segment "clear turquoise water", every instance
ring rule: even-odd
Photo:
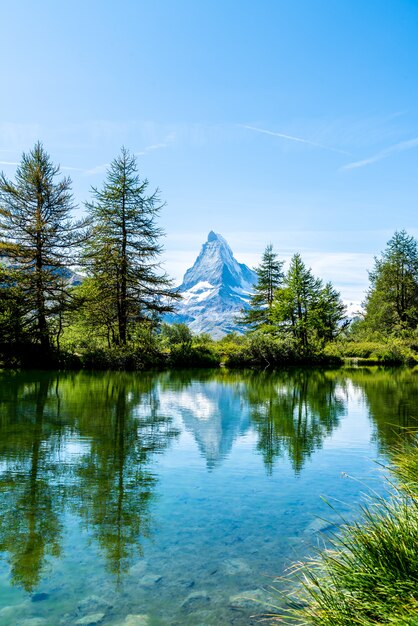
[[[27,372],[0,374],[0,620],[1,626],[47,626],[100,623],[104,626],[185,625],[244,625],[256,623],[271,603],[281,605],[281,598],[270,589],[293,561],[307,557],[339,523],[341,514],[349,519],[356,514],[356,505],[370,488],[383,492],[383,472],[376,459],[385,461],[405,427],[418,428],[418,374],[415,370],[359,368],[330,371],[296,369],[272,373],[213,371],[148,374]],[[242,600],[247,596],[261,601]]]

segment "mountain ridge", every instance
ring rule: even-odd
[[[173,323],[186,323],[194,333],[206,332],[216,339],[230,332],[242,330],[235,319],[243,308],[248,308],[253,288],[257,278],[256,273],[246,265],[237,261],[227,241],[220,235],[211,230],[192,267],[185,272],[182,284],[177,288],[182,297],[182,301],[178,304],[176,313],[167,316],[166,321]]]

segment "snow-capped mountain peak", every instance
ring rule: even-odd
[[[242,330],[235,321],[242,308],[247,308],[252,289],[257,277],[254,271],[236,260],[228,243],[220,234],[210,231],[207,240],[203,245],[194,265],[186,271],[179,290],[182,296],[182,300],[178,305],[176,314],[168,316],[167,321],[187,323],[194,332],[208,332],[214,337],[219,337],[234,330]]]
[[[254,272],[245,265],[237,262],[229,245],[223,237],[213,231],[210,231],[207,240],[203,245],[199,254],[192,268],[186,271],[180,291],[184,291],[189,289],[198,283],[203,282],[208,282],[213,286],[219,286],[221,285],[240,288],[246,287],[250,290],[255,281]]]

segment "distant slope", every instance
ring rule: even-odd
[[[185,322],[194,333],[207,332],[215,338],[219,338],[226,334],[235,330],[241,330],[235,319],[242,308],[248,308],[249,300],[257,277],[254,271],[245,265],[237,262],[229,245],[222,236],[211,231],[192,268],[188,269],[179,288],[182,298],[176,308],[176,312],[166,317],[166,321],[173,322]]]

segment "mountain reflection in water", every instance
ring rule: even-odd
[[[146,542],[153,541],[158,522],[154,511],[159,498],[160,464],[170,449],[184,467],[188,462],[180,442],[186,436],[193,441],[210,472],[221,472],[237,445],[251,446],[253,463],[257,456],[263,461],[265,476],[273,476],[278,463],[287,463],[295,477],[303,474],[305,465],[340,428],[347,415],[350,398],[357,397],[359,404],[364,406],[378,450],[387,455],[406,428],[418,428],[418,387],[416,370],[367,368],[332,370],[294,368],[278,372],[193,371],[154,373],[87,373],[25,372],[0,374],[0,549],[9,566],[11,584],[32,593],[38,587],[51,564],[62,559],[67,519],[78,520],[81,533],[86,533],[104,559],[108,575],[119,585],[131,565],[143,555]]]

